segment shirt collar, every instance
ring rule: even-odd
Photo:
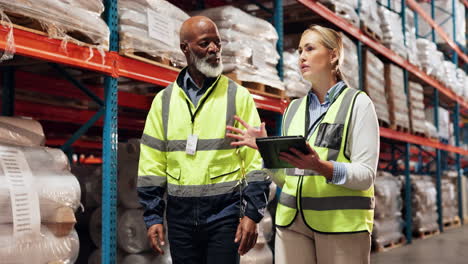
[[[339,95],[341,91],[345,86],[346,84],[342,81],[340,81],[338,82],[330,88],[326,94],[324,103],[322,105],[328,104],[335,100],[338,95]],[[310,89],[309,94],[314,96],[318,101],[318,98],[312,90],[311,91]]]
[[[187,67],[183,80],[183,87],[189,88],[188,84],[189,80],[193,86],[197,91],[201,89],[206,89],[212,85],[217,78],[218,77],[207,77],[203,83],[203,85],[202,87],[198,87],[198,86],[194,81],[190,75]]]

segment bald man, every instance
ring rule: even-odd
[[[250,148],[233,146],[231,139],[226,137],[226,125],[241,127],[233,118],[236,114],[250,124],[260,125],[260,119],[253,100],[247,89],[238,85],[222,74],[221,41],[216,25],[207,17],[195,16],[184,22],[180,31],[180,47],[186,57],[188,66],[182,69],[175,82],[156,95],[147,118],[142,138],[138,177],[138,190],[140,201],[144,208],[144,219],[148,229],[148,236],[155,251],[164,254],[162,247],[165,243],[164,220],[165,209],[172,260],[174,264],[209,263],[238,263],[240,255],[247,253],[256,243],[257,235],[256,225],[262,218],[267,202],[270,179],[262,169],[262,161],[258,152]],[[163,196],[167,190],[167,209]]]

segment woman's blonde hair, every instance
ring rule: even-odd
[[[332,51],[334,51],[338,59],[332,63],[333,71],[335,75],[338,80],[345,81],[344,75],[342,73],[342,69],[344,58],[344,52],[343,47],[342,38],[341,34],[334,30],[329,28],[317,25],[312,25],[303,32],[301,38],[307,33],[313,32],[317,33],[320,37],[320,41],[323,46]]]

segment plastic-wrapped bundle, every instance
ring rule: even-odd
[[[441,186],[442,192],[442,197],[443,217],[443,221],[444,223],[451,222],[458,218],[458,199],[456,187],[452,179],[448,178],[442,178],[442,182]]]
[[[352,24],[358,27],[359,27],[359,17],[355,10],[358,8],[358,1],[354,0],[321,0],[319,1],[323,3],[326,5],[331,5],[334,12],[339,16],[347,20]]]
[[[401,240],[404,236],[403,234],[404,222],[401,217],[392,217],[394,218],[380,219],[374,219],[374,224],[372,236],[373,243],[378,246],[383,247],[393,242],[397,242]]]
[[[437,77],[437,71],[442,63],[443,57],[437,49],[436,44],[426,39],[419,38],[416,40],[417,52],[417,56],[419,61],[422,68],[427,74],[432,76]]]
[[[341,71],[344,76],[346,82],[351,88],[359,89],[359,69],[357,51],[357,47],[355,43],[345,35],[346,34],[341,33],[343,45],[344,58],[342,66]]]
[[[102,175],[101,167],[97,165],[77,165],[73,164],[71,170],[71,171],[77,178],[80,184],[81,194],[81,201],[86,210],[93,208],[95,208],[100,205],[101,189],[96,186],[100,186],[101,182]],[[99,197],[99,201],[96,201],[96,197]]]
[[[401,193],[401,183],[398,178],[391,175],[384,175],[386,176],[376,177],[375,184],[375,193],[376,205],[374,217],[377,219],[391,218],[400,217],[401,215],[402,204]]]
[[[63,207],[69,207],[76,210],[80,203],[80,186],[75,176],[71,174],[67,158],[61,150],[41,147],[25,147],[1,145],[0,146],[9,151],[17,151],[24,154],[25,160],[30,169],[32,176],[31,187],[37,192],[40,214],[42,222],[55,222],[57,211]],[[0,212],[0,223],[13,223],[12,208],[5,170],[0,164]]]
[[[437,217],[436,192],[435,185],[432,180],[429,176],[423,176],[411,175],[412,197],[412,203],[413,231],[419,232],[434,231],[438,229]]]
[[[272,264],[273,262],[273,254],[271,250],[268,245],[264,244],[259,244],[257,243],[248,253],[240,257],[240,264]]]
[[[445,86],[449,88],[457,94],[459,93],[458,88],[457,68],[455,64],[454,64],[450,61],[443,61],[441,66],[440,64],[439,69],[439,73],[438,75],[440,79],[439,79]]]
[[[452,5],[452,0],[434,0],[435,8],[435,23],[441,27],[441,28],[447,35],[449,39],[454,39],[453,32]],[[465,10],[463,2],[458,0],[455,0],[455,8],[456,12],[455,16],[456,20],[456,34],[455,38],[458,43],[465,43],[465,26],[466,22],[465,17]],[[431,31],[432,27],[424,20],[420,19],[418,25],[419,31],[419,35],[431,40]],[[427,14],[431,15],[431,3],[421,1],[421,3],[418,3]],[[436,34],[436,42],[446,44],[439,34]],[[449,10],[448,12],[445,10]]]
[[[34,146],[40,146],[44,145],[45,139],[44,132],[40,123],[34,120],[23,119],[19,118],[5,117],[1,116],[0,119],[0,143],[10,144],[17,145],[33,147]]]
[[[394,126],[410,129],[409,120],[409,114],[407,102],[407,97],[405,92],[403,70],[399,67],[392,64],[385,64],[385,89],[388,95],[388,101],[390,116],[390,123]]]
[[[459,68],[456,71],[456,76],[457,80],[456,83],[456,87],[457,87],[455,91],[458,95],[463,97],[464,96],[468,97],[468,96],[465,95],[465,86],[466,88],[468,84],[467,81],[467,76],[464,70],[463,70]]]
[[[410,123],[412,133],[428,134],[426,132],[425,121],[425,108],[423,100],[424,99],[423,88],[419,83],[409,82],[410,112]]]
[[[401,28],[402,28],[401,18],[399,14],[393,12],[384,7],[379,7],[378,12],[381,20],[381,24],[380,24],[382,32],[383,37],[382,41],[384,45],[391,49],[395,52],[405,58],[407,57],[406,48],[404,45],[404,36]]]
[[[239,9],[232,6],[223,6],[202,11],[196,15],[207,16],[215,22],[219,30],[222,41],[222,50],[224,70],[225,73],[235,72],[237,79],[241,81],[262,83],[269,86],[279,89],[284,89],[284,85],[279,78],[276,68],[279,58],[276,48],[276,43],[278,39],[277,32],[271,24],[264,20],[250,15]],[[251,38],[255,35],[255,39]]]
[[[405,30],[406,35],[407,57],[410,63],[414,64],[412,65],[420,66],[420,63],[417,55],[418,51],[416,41],[417,39],[416,34],[416,30],[414,18],[414,13],[412,10],[406,9],[406,32]]]
[[[140,53],[144,53],[150,56],[170,60],[173,66],[186,66],[185,58],[180,48],[180,41],[179,34],[182,23],[190,17],[186,13],[170,3],[164,0],[141,0],[137,1],[129,0],[118,0],[120,24],[119,28],[120,34],[120,51],[131,54]]]
[[[438,107],[438,126],[439,130],[435,137],[438,137],[449,140],[450,136],[450,113],[446,109],[442,107]],[[425,111],[426,120],[433,124],[435,127],[434,113],[434,109],[435,108],[431,107],[430,108],[426,108]]]
[[[78,39],[86,43],[97,45],[99,50],[108,49],[109,43],[109,29],[107,25],[100,16],[103,10],[102,2],[97,0],[90,1],[80,0],[24,0],[18,1],[4,0],[0,0],[0,12],[8,13],[7,14],[14,24],[16,19],[20,20],[24,17],[33,19],[39,21],[41,27],[45,29],[50,37],[60,39],[66,41],[74,39]]]
[[[365,76],[364,80],[365,90],[372,100],[374,104],[378,119],[390,124],[390,120],[389,111],[385,90],[384,69],[384,65],[374,54],[369,51],[365,51],[365,64],[364,66]]]
[[[378,13],[378,9],[377,2],[374,0],[361,0],[360,16],[361,20],[367,28],[371,30],[374,34],[382,39],[382,31],[380,27],[380,22],[381,24],[380,18]]]
[[[141,207],[138,196],[136,187],[137,183],[139,154],[140,152],[139,144],[139,140],[135,140],[131,139],[128,143],[119,143],[118,152],[118,197],[121,204],[126,208],[131,208],[135,209]]]
[[[118,227],[117,234],[119,247],[123,250],[128,253],[135,254],[150,250],[150,245],[149,241],[147,237],[147,232],[145,224],[143,220],[143,211],[137,209],[125,210],[119,217],[118,222]]]
[[[28,239],[24,241],[14,236],[12,225],[0,225],[0,254],[1,262],[11,264],[36,263],[74,263],[77,258],[79,251],[79,240],[76,231],[72,230],[67,236],[57,237],[44,226],[41,226],[41,235],[34,239]]]
[[[286,91],[286,95],[290,97],[302,97],[306,95],[311,88],[311,83],[305,80],[302,76],[299,66],[299,55],[296,49],[295,51],[287,51],[283,52],[283,59],[284,81]]]

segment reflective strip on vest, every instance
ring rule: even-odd
[[[137,181],[137,186],[140,187],[155,187],[153,186],[161,187],[165,187],[167,183],[167,177],[163,176],[149,175],[145,175],[143,176],[138,176]]]
[[[284,128],[286,133],[289,131],[289,127],[292,121],[292,120],[300,106],[305,97],[303,97],[299,99],[294,101],[289,108],[288,112],[285,118],[284,124]]]
[[[302,197],[301,201],[301,205],[303,209],[308,210],[322,211],[333,210],[344,210],[348,209],[369,210],[374,209],[375,205],[375,201],[374,197],[350,196],[337,196],[333,197]]]
[[[247,174],[246,177],[247,182],[266,181],[264,180],[268,179],[268,175],[265,171],[257,170],[256,171],[252,171]]]
[[[168,184],[167,187],[168,195],[180,197],[204,197],[224,194],[233,192],[241,189],[242,181],[232,181],[230,182],[226,182],[218,183],[203,185],[184,185]]]
[[[280,196],[279,203],[283,205],[293,209],[297,209],[297,200],[295,196],[288,194],[284,192],[281,192]]]
[[[165,141],[157,139],[144,133],[141,139],[141,143],[157,150],[165,152],[185,151],[187,140],[167,140],[169,116],[169,107],[173,88],[173,84],[171,84],[163,91],[162,100],[162,119]],[[235,149],[236,147],[231,145],[233,139],[225,137],[227,138],[209,139],[199,139],[197,143],[197,151],[205,151],[218,150]],[[233,126],[235,121],[234,116],[236,113],[236,102],[237,84],[229,79],[228,84],[227,98],[228,98],[226,113],[226,125]]]

